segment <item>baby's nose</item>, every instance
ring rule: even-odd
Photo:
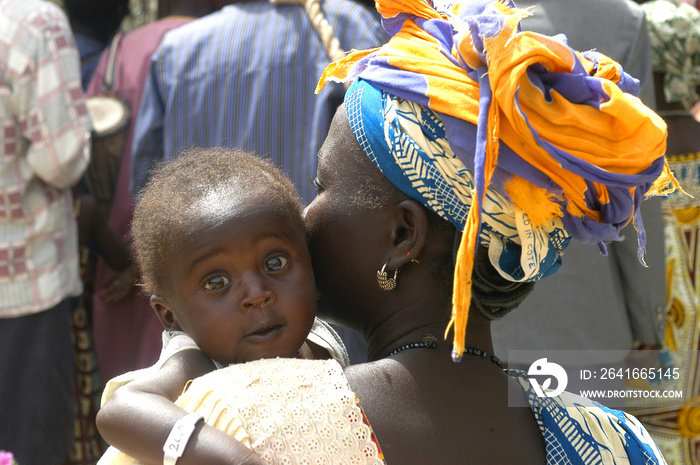
[[[270,293],[271,294],[265,296],[261,299],[246,299],[240,303],[243,310],[249,310],[257,307],[262,308],[274,303],[275,299],[274,298],[274,294]]]
[[[274,303],[276,299],[274,292],[268,287],[260,277],[255,275],[253,276],[245,276],[241,283],[243,295],[241,299],[240,304],[242,310],[250,310],[256,308],[262,308]]]

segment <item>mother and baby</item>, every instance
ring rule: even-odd
[[[504,371],[493,353],[489,323],[517,307],[538,280],[556,271],[570,239],[601,245],[619,238],[619,230],[632,220],[636,223],[641,261],[645,236],[638,212],[645,195],[661,195],[679,188],[664,159],[666,128],[662,119],[636,99],[637,82],[610,59],[594,52],[576,53],[558,39],[518,30],[525,12],[507,1],[465,1],[447,5],[416,0],[377,0],[377,7],[392,39],[380,49],[353,52],[328,67],[318,87],[329,81],[352,82],[318,156],[317,198],[303,210],[292,185],[275,167],[255,156],[221,149],[193,150],[157,170],[138,202],[133,228],[137,254],[152,305],[165,328],[163,355],[155,367],[113,380],[97,422],[105,439],[120,450],[110,449],[100,463],[256,464],[269,463],[511,464],[666,463],[644,428],[631,416],[570,395],[538,398],[522,373]],[[367,341],[369,362],[348,367],[342,346],[327,325],[314,317],[316,309],[322,318],[360,331]]]

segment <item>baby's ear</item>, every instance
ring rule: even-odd
[[[152,295],[150,298],[150,304],[164,328],[164,329],[174,331],[181,330],[174,313],[170,308],[169,304],[163,297],[156,295]]]

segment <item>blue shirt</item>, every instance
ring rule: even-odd
[[[326,135],[336,108],[343,101],[344,89],[340,84],[329,85],[316,96],[314,90],[321,74],[330,61],[303,7],[299,5],[273,5],[267,0],[235,4],[169,32],[153,56],[134,134],[131,187],[135,197],[146,182],[150,172],[159,162],[171,160],[190,147],[226,147],[243,149],[269,158],[290,176],[306,203],[315,195],[310,182],[316,174],[316,155]],[[388,38],[374,12],[359,4],[346,0],[325,0],[321,6],[343,50],[364,49],[382,45]]]
[[[81,79],[83,91],[87,89],[98,66],[102,53],[107,46],[107,43],[102,42],[86,34],[77,32],[74,35],[75,41],[81,60]]]

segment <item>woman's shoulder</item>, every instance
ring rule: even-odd
[[[407,356],[400,360],[391,358],[349,367],[345,373],[381,445],[389,463],[416,464],[434,462],[436,451],[440,451],[441,464],[455,464],[464,462],[527,464],[544,463],[544,442],[531,413],[525,409],[509,409],[506,404],[508,378],[488,361],[468,360],[461,366],[453,364],[448,353],[430,354],[423,352],[414,356],[434,355],[430,361],[415,362]]]

